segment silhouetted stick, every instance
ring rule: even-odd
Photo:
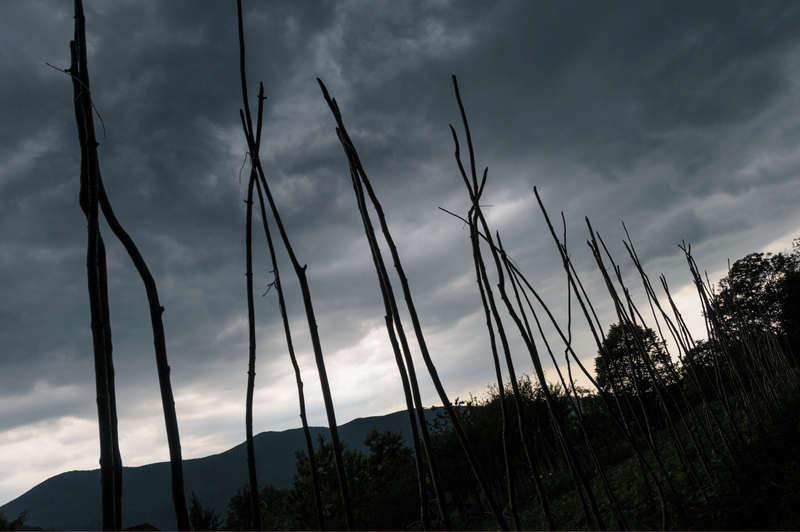
[[[345,516],[350,530],[355,529],[352,513],[352,506],[349,495],[340,442],[331,392],[323,357],[313,305],[306,275],[306,265],[301,266],[294,253],[281,221],[262,169],[259,162],[255,161],[260,180],[280,233],[299,281],[311,339],[323,395],[337,470],[342,498],[345,509]]]
[[[113,370],[108,371],[112,360],[105,253],[105,249],[99,230],[99,185],[97,151],[91,109],[91,98],[87,65],[85,30],[85,20],[81,0],[75,0],[75,39],[70,43],[71,61],[69,72],[72,78],[76,119],[81,150],[80,205],[87,219],[88,240],[86,261],[95,369],[96,396],[100,446],[102,524],[105,530],[121,530],[121,493],[117,496],[121,481],[117,466],[119,452],[115,410]]]
[[[472,175],[472,187],[468,186],[469,181],[464,174],[463,166],[459,163],[462,176],[469,190],[472,201],[470,223],[477,230],[477,223],[480,222],[494,258],[498,277],[498,288],[502,299],[510,316],[517,326],[529,352],[538,379],[543,392],[555,433],[563,448],[579,493],[583,488],[591,510],[591,516],[586,512],[587,522],[593,518],[598,528],[605,530],[606,527],[601,516],[593,493],[581,469],[563,426],[563,421],[556,410],[533,339],[526,333],[524,325],[515,310],[506,293],[503,272],[503,268],[497,248],[493,244],[488,226],[479,203],[481,193],[486,182],[487,171],[485,171],[479,188],[474,161],[474,154],[466,115],[459,91],[455,74],[452,79],[467,139]],[[506,350],[506,357],[509,368],[513,368],[508,350]],[[473,247],[478,246],[477,234],[473,234]],[[458,143],[455,131],[451,126],[458,154]],[[498,315],[495,307],[493,314],[498,322]],[[489,304],[494,305],[492,298]]]
[[[641,378],[641,384],[651,383],[663,415],[662,419],[666,424],[681,465],[689,470],[690,475],[700,484],[692,466],[686,457],[684,446],[678,436],[671,417],[667,409],[667,402],[662,391],[667,387],[660,375],[655,369],[654,364],[644,344],[641,334],[641,327],[636,320],[636,315],[644,323],[643,319],[636,308],[622,279],[621,272],[608,251],[599,235],[595,233],[587,216],[585,219],[591,239],[587,243],[594,255],[610,295],[615,304],[620,325],[624,332],[623,336],[629,371],[635,387],[635,397],[640,405],[647,428],[650,444],[656,461],[671,492],[678,495],[671,476],[663,463],[658,440],[653,437],[655,423],[650,422],[651,417],[644,403],[645,390],[642,390],[639,384]],[[615,289],[608,271],[610,269],[614,271],[625,298],[625,301]],[[598,239],[605,250],[611,264],[611,268],[606,268],[602,259]],[[680,523],[685,521],[682,506],[678,505],[674,508]],[[640,374],[641,369],[637,366],[640,359],[644,366],[644,374]],[[625,311],[626,305],[629,310]]]
[[[409,379],[402,356],[394,324],[399,321],[399,317],[395,314],[391,301],[393,297],[383,258],[374,233],[374,229],[365,205],[363,187],[359,177],[351,151],[347,145],[342,131],[337,127],[337,133],[341,141],[350,164],[351,178],[368,241],[378,277],[386,314],[385,319],[388,334],[400,375],[409,419],[416,464],[421,519],[424,530],[430,530],[431,526],[424,466],[419,437],[419,431]],[[441,514],[446,516],[446,505],[444,500],[439,501]]]
[[[661,507],[662,515],[662,528],[666,530],[669,524],[668,514],[664,495],[658,479],[636,444],[625,417],[623,409],[619,402],[619,395],[613,378],[611,381],[616,410],[620,415],[622,422],[615,416],[606,396],[596,381],[582,364],[577,356],[547,307],[533,288],[522,275],[520,271],[511,265],[516,273],[543,307],[555,328],[561,336],[573,358],[584,374],[592,383],[598,391],[603,404],[615,426],[628,442],[636,455],[638,463],[643,473],[642,480],[649,491],[647,472],[653,480]],[[605,348],[605,338],[601,329],[595,329],[595,323],[600,327],[599,321],[580,281],[575,273],[574,268],[564,246],[559,241],[536,187],[534,187],[534,193],[551,234],[558,248],[569,281],[588,324],[601,356],[601,362],[608,368],[608,354]]]
[[[509,428],[507,422],[508,415],[506,409],[505,391],[492,321],[496,325],[503,349],[513,391],[521,428],[524,416],[509,346],[501,318],[498,311],[481,252],[477,225],[482,216],[479,201],[487,179],[488,167],[484,171],[482,181],[479,188],[475,168],[474,153],[465,112],[461,101],[455,76],[453,76],[456,97],[465,127],[470,157],[470,163],[473,181],[471,186],[460,160],[460,149],[456,133],[451,124],[450,128],[456,145],[456,158],[459,169],[468,191],[472,204],[468,218],[468,224],[470,228],[470,238],[473,250],[473,261],[489,336],[501,408],[503,454],[506,470],[507,488],[509,499],[509,506],[516,530],[520,530],[521,524],[516,503],[516,497],[508,452]],[[521,441],[526,445],[525,437],[521,430]],[[502,279],[502,270],[498,274]]]
[[[178,527],[182,530],[190,530],[190,525],[184,491],[180,442],[172,392],[170,383],[163,324],[161,317],[163,310],[159,302],[155,282],[141,255],[130,237],[124,230],[114,214],[104,188],[97,161],[96,144],[92,119],[88,72],[86,68],[85,33],[83,12],[80,0],[76,0],[76,57],[80,57],[75,64],[79,81],[74,83],[74,91],[81,96],[75,100],[81,102],[81,118],[78,129],[82,127],[85,135],[82,139],[86,148],[86,182],[89,193],[81,195],[82,201],[87,200],[91,220],[92,204],[99,205],[112,231],[126,249],[144,283],[149,304],[153,331],[156,360],[170,456],[172,479],[172,493]],[[121,529],[121,512],[114,512],[113,524],[106,524],[108,517],[104,515],[104,529]],[[120,500],[112,502],[112,507],[120,507]],[[121,488],[116,497],[121,497]],[[107,498],[104,494],[104,506]],[[115,485],[122,481],[114,481]],[[116,467],[121,469],[121,463]]]
[[[256,170],[283,242],[299,281],[311,339],[327,416],[342,500],[348,529],[355,530],[355,525],[349,491],[331,393],[309,287],[306,275],[306,265],[301,266],[294,253],[265,177],[259,158],[251,158],[251,163]],[[241,0],[237,0],[240,52],[241,80],[245,108],[248,110],[244,56],[244,38],[241,5]],[[250,154],[255,152],[255,140],[252,130],[252,122],[249,112],[243,114],[247,122],[243,124]]]
[[[98,241],[98,269],[101,281],[101,296],[103,319],[105,325],[104,340],[105,338],[106,368],[108,388],[109,408],[111,419],[111,431],[112,449],[114,461],[114,476],[115,520],[117,529],[122,530],[122,509],[123,469],[119,445],[118,424],[115,389],[115,376],[112,353],[113,353],[108,296],[106,253],[102,238],[100,235]]]
[[[251,509],[251,526],[255,531],[263,528],[260,514],[259,493],[256,468],[253,427],[253,400],[255,380],[256,346],[255,314],[253,286],[252,243],[252,210],[254,185],[257,181],[257,173],[255,168],[251,168],[246,201],[246,264],[249,346],[248,378],[246,396],[246,440]],[[258,159],[258,151],[260,147],[260,142],[263,112],[263,102],[265,98],[263,91],[263,84],[261,84],[258,96],[258,106],[256,138],[251,158]],[[243,111],[240,115],[244,124],[246,122]]]
[[[490,284],[480,249],[477,231],[476,215],[474,210],[469,223],[473,250],[473,260],[490,342],[500,404],[501,416],[503,454],[506,476],[506,484],[509,500],[509,505],[516,530],[521,530],[521,523],[517,507],[515,491],[508,448],[508,442],[510,435],[505,390],[494,331],[492,324],[492,318],[497,326],[506,356],[506,360],[510,360],[510,353],[508,344],[492,293]],[[517,414],[518,420],[522,420],[524,416],[523,410],[519,408],[521,401],[518,393],[513,393],[518,410]],[[510,380],[516,381],[516,376],[511,372]],[[521,434],[522,443],[525,444],[525,436]]]
[[[648,302],[657,325],[662,341],[666,342],[657,317],[656,308],[659,310],[678,348],[678,357],[686,370],[686,376],[696,387],[705,407],[708,406],[704,392],[700,391],[696,377],[694,373],[694,368],[687,368],[680,354],[682,350],[688,352],[688,348],[682,344],[680,335],[675,328],[672,322],[661,306],[649,280],[640,262],[627,229],[623,223],[628,241],[623,243],[639,273],[648,298]],[[699,441],[699,434],[695,437],[696,427],[700,427],[702,433],[706,438],[706,443],[710,445],[714,451],[718,452],[714,442],[704,425],[696,419],[694,408],[687,408],[688,418],[692,421],[691,426],[685,417],[679,403],[673,398],[679,417],[686,427],[691,441],[697,452],[704,470],[709,480],[714,484],[715,480],[709,469],[704,450],[704,443]],[[679,386],[681,401],[684,405],[691,405],[684,391],[684,386]],[[671,363],[668,368],[672,377],[675,382],[680,382],[680,377]]]
[[[432,483],[443,524],[446,530],[452,529],[449,513],[429,435],[424,409],[409,347],[387,269],[367,209],[364,194],[364,187],[366,176],[355,148],[347,133],[336,101],[330,97],[324,84],[318,79],[323,95],[337,123],[336,131],[342,145],[350,167],[351,179],[378,277],[386,312],[387,331],[393,348],[405,395],[416,456],[422,522],[425,529],[430,529],[430,520],[427,499],[427,489],[417,433],[418,427],[426,454]],[[382,213],[376,208],[383,228],[388,232]],[[404,364],[399,351],[401,345],[406,364]],[[373,197],[373,206],[378,199]]]
[[[275,288],[278,295],[279,308],[283,322],[289,355],[295,374],[299,400],[300,416],[308,453],[319,530],[325,530],[324,515],[313,441],[309,428],[306,413],[303,385],[300,369],[295,355],[289,322],[274,247],[269,229],[264,200],[260,183],[257,179],[255,183],[266,237],[275,279],[272,284]]]
[[[170,369],[167,356],[165,336],[162,317],[165,308],[160,305],[156,284],[154,279],[134,242],[118,222],[112,210],[101,181],[100,202],[104,216],[110,227],[127,251],[144,284],[148,301],[154,340],[156,362],[170,457],[170,465],[172,481],[172,495],[179,530],[189,530],[190,526],[184,488],[180,439],[175,404],[170,381]]]
[[[246,278],[248,317],[248,333],[249,349],[248,378],[246,392],[246,414],[245,418],[246,430],[246,441],[251,511],[251,529],[259,531],[263,529],[260,512],[258,483],[257,479],[253,427],[253,400],[255,379],[256,347],[255,312],[254,305],[253,282],[252,247],[252,216],[253,194],[254,185],[257,180],[257,171],[252,167],[248,183],[246,205]],[[258,122],[260,127],[261,119],[263,86],[259,95],[259,117]],[[256,142],[250,156],[257,159],[259,146]]]

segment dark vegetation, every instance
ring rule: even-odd
[[[750,287],[761,277],[747,278],[739,273],[757,258],[772,264],[791,265],[792,271],[774,274],[775,291],[757,288],[745,294],[761,302],[753,307],[776,316],[773,323],[796,323],[791,300],[785,297],[800,266],[800,241],[792,253],[750,255],[733,264],[717,295],[706,293],[711,304],[706,313],[709,323],[759,323],[762,334],[744,325],[755,340],[730,334],[723,340],[698,341],[674,363],[667,354],[667,341],[652,329],[637,324],[626,328],[617,322],[608,328],[596,358],[598,388],[591,391],[574,385],[548,384],[552,405],[548,407],[542,384],[523,374],[514,387],[506,381],[503,395],[495,384],[482,396],[452,402],[464,431],[479,458],[488,485],[499,501],[507,490],[507,470],[511,470],[521,529],[593,529],[586,515],[593,513],[578,491],[562,441],[572,441],[578,465],[585,469],[586,484],[595,495],[600,519],[609,529],[661,529],[667,512],[669,529],[797,529],[800,525],[800,422],[795,415],[800,403],[796,385],[797,368],[785,354],[791,347],[783,330],[765,331],[760,316],[722,304],[721,296],[732,302],[742,296],[731,283],[734,277]],[[370,452],[343,450],[355,521],[364,528],[380,530],[421,529],[413,452],[396,432],[373,430],[364,441]],[[498,527],[445,410],[429,424],[431,441],[437,457],[451,523],[455,529],[490,529]],[[301,451],[296,455],[296,472],[291,487],[280,489],[269,486],[260,491],[260,514],[265,530],[316,530],[317,522],[308,510],[314,503],[308,454]],[[347,526],[339,500],[332,445],[320,434],[315,452],[326,521],[331,530]],[[545,516],[519,433],[509,432],[504,442],[502,404],[505,400],[508,425],[519,426],[515,393],[519,395],[533,458],[550,516]],[[249,526],[249,495],[243,487],[230,503],[222,529],[238,530]],[[445,528],[433,497],[427,501],[431,529]],[[561,416],[565,434],[555,432],[551,415]],[[753,371],[751,366],[774,363],[777,372]],[[738,360],[736,353],[749,351],[749,360]],[[687,340],[689,331],[676,328]],[[504,454],[511,458],[507,469]]]
[[[28,512],[24,511],[16,518],[10,521],[6,517],[4,512],[0,510],[0,531],[9,531],[20,530],[28,519]]]
[[[387,530],[396,529],[399,523],[409,524],[419,520],[418,497],[416,492],[415,465],[412,450],[404,445],[402,434],[390,431],[379,432],[374,430],[364,440],[370,453],[344,448],[343,455],[349,484],[354,517],[360,523],[370,523],[369,528]],[[269,485],[261,491],[261,517],[266,530],[283,530],[290,529],[313,530],[317,527],[316,516],[307,510],[315,505],[308,456],[302,451],[297,453],[297,472],[289,488],[279,490]],[[339,497],[338,483],[331,442],[320,435],[317,441],[316,454],[323,506],[327,525],[334,530],[343,529],[346,525]],[[242,490],[231,500],[225,526],[229,530],[239,530],[248,525],[249,507]]]
[[[559,322],[503,248],[500,235],[492,232],[480,208],[489,171],[478,172],[465,109],[453,76],[469,162],[464,164],[457,130],[451,126],[457,167],[466,189],[470,207],[464,216],[452,214],[469,226],[476,279],[483,305],[496,379],[485,397],[450,401],[427,348],[410,287],[380,203],[347,130],[335,99],[319,81],[343,148],[386,310],[385,321],[406,397],[411,447],[393,432],[373,432],[366,438],[369,454],[348,450],[340,440],[305,267],[295,256],[259,159],[264,92],[260,86],[255,121],[249,108],[241,2],[237,0],[243,109],[240,114],[250,158],[246,223],[249,338],[246,424],[250,483],[233,498],[224,525],[230,529],[493,529],[649,529],[800,528],[800,484],[797,369],[799,328],[800,250],[776,255],[752,254],[733,264],[718,293],[701,274],[687,244],[681,245],[703,306],[708,339],[694,339],[671,298],[665,277],[659,280],[666,297],[660,299],[642,267],[629,234],[624,242],[648,307],[638,308],[615,260],[587,219],[588,243],[616,314],[615,325],[603,327],[570,259],[565,236],[559,237],[537,192],[536,197],[563,264],[569,315]],[[94,343],[101,450],[103,529],[121,528],[121,460],[117,441],[113,367],[104,250],[97,219],[101,212],[128,251],[144,281],[150,304],[170,454],[173,500],[179,529],[215,529],[224,523],[194,495],[186,504],[178,433],[155,283],[132,241],[115,218],[100,177],[86,57],[84,19],[80,0],[76,0],[76,28],[70,68],[81,152],[81,205],[88,222],[87,271]],[[252,404],[256,359],[256,319],[253,305],[252,216],[257,196],[272,261],[271,270],[284,321],[288,351],[294,367],[308,451],[297,454],[297,473],[290,489],[258,488],[253,441]],[[303,384],[293,351],[267,213],[271,214],[300,286],[330,429],[330,440],[319,439],[315,448],[305,421]],[[443,406],[440,418],[430,428],[426,421],[404,321],[410,320],[414,340]],[[597,346],[596,375],[584,367],[572,346],[572,330],[580,322],[591,331]],[[518,376],[510,352],[509,335],[520,335],[533,367],[533,377]],[[401,315],[391,282],[401,286],[408,313]],[[573,372],[581,373],[592,383],[592,391],[575,386]],[[545,378],[543,360],[555,366],[552,383]],[[388,250],[396,273],[391,274],[382,257]],[[560,372],[555,353],[565,356],[566,373]],[[545,337],[540,318],[557,332]],[[23,515],[8,526],[20,526]]]
[[[10,521],[28,508],[31,519],[24,525],[33,525],[49,530],[97,530],[101,529],[100,470],[66,472],[46,480],[22,496],[0,507]],[[170,462],[123,468],[123,529],[146,522],[161,530],[176,530],[177,526],[170,491]],[[196,459],[183,460],[187,503],[193,491],[202,502],[202,507],[217,513],[224,522],[231,497],[248,479],[246,444],[243,440],[240,444],[222,453]],[[272,485],[278,488],[290,487],[296,468],[296,451],[305,449],[303,429],[299,428],[278,432],[260,432],[254,439],[256,457],[269,457],[257,461],[258,478],[262,486]],[[408,443],[408,420],[406,412],[396,412],[388,415],[360,418],[341,425],[338,431],[350,450],[369,451],[363,442],[371,429],[390,430],[404,434]],[[311,426],[310,430],[315,445],[319,434],[324,434],[326,441],[330,439],[327,427]],[[429,407],[426,413],[429,419],[433,419],[435,414]]]

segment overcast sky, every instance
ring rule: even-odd
[[[422,0],[414,2],[245,2],[248,72],[252,99],[261,80],[267,95],[261,159],[295,251],[307,270],[339,422],[403,409],[402,390],[383,324],[383,306],[334,122],[314,78],[321,77],[336,100],[386,214],[405,266],[433,358],[451,398],[482,394],[494,376],[473,269],[467,228],[437,207],[465,214],[470,203],[454,161],[450,123],[464,138],[450,76],[456,73],[470,122],[479,168],[490,167],[484,209],[511,254],[560,319],[566,321],[566,286],[557,253],[532,194],[536,185],[554,219],[564,210],[571,252],[607,328],[614,320],[587,246],[583,217],[588,215],[637,290],[622,244],[624,220],[652,279],[664,272],[697,331],[702,329],[679,242],[690,242],[699,266],[716,282],[728,263],[756,250],[784,251],[800,233],[800,5],[794,2],[459,2]],[[243,441],[247,354],[244,233],[247,153],[238,115],[241,104],[235,2],[119,1],[86,3],[92,99],[106,127],[98,148],[105,185],[120,220],[138,244],[159,286],[184,457],[216,454]],[[96,410],[85,261],[86,222],[78,204],[79,151],[69,77],[44,63],[67,69],[74,21],[70,1],[0,2],[0,428],[0,505],[63,470],[98,468]],[[110,298],[123,463],[132,466],[168,459],[144,287],[123,249],[104,225],[108,253]],[[281,430],[300,426],[296,390],[273,290],[262,297],[272,279],[263,233],[255,233],[258,334],[255,431]],[[312,424],[326,423],[298,287],[284,252],[279,255]],[[439,403],[416,352],[425,404]],[[576,324],[577,344],[590,365],[596,348]],[[532,374],[531,360],[515,343],[518,372]]]

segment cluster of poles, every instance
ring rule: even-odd
[[[466,217],[451,213],[469,226],[475,272],[489,337],[501,407],[506,486],[499,491],[491,487],[441,381],[427,347],[410,288],[382,208],[343,121],[339,107],[320,79],[319,86],[335,121],[384,303],[386,327],[404,392],[418,479],[420,518],[424,530],[453,527],[426,420],[409,338],[413,334],[425,367],[471,467],[479,491],[500,530],[522,529],[509,441],[517,430],[528,480],[534,485],[546,526],[553,531],[559,527],[542,480],[545,470],[533,447],[534,431],[526,414],[508,337],[519,333],[535,370],[561,456],[571,474],[589,529],[631,529],[583,417],[580,394],[572,377],[573,365],[597,388],[601,404],[619,437],[629,446],[639,468],[643,491],[658,503],[662,529],[668,529],[681,511],[675,500],[674,474],[663,462],[664,445],[671,445],[680,460],[681,471],[695,482],[704,500],[716,481],[710,462],[712,454],[733,475],[743,452],[742,427],[766,424],[780,406],[781,394],[797,382],[778,341],[769,331],[749,329],[744,318],[732,325],[717,314],[716,294],[697,268],[688,245],[682,246],[703,307],[708,337],[704,361],[712,370],[712,378],[696,373],[698,346],[674,302],[664,277],[659,278],[668,303],[662,306],[627,233],[626,249],[638,272],[659,337],[674,343],[683,371],[669,364],[666,375],[651,358],[641,333],[645,321],[607,247],[586,219],[589,245],[626,336],[626,365],[644,364],[631,374],[637,392],[646,380],[660,407],[655,411],[643,404],[644,393],[627,393],[618,386],[622,379],[608,349],[601,323],[573,265],[566,244],[566,226],[559,237],[535,188],[536,198],[564,265],[570,318],[564,330],[537,292],[504,250],[499,234],[492,232],[480,206],[489,170],[478,173],[467,117],[454,75],[453,84],[466,140],[469,162],[463,164],[458,134],[452,126],[456,162],[471,204]],[[75,31],[68,73],[72,78],[81,155],[80,203],[88,223],[87,271],[95,362],[101,453],[102,529],[121,530],[122,468],[117,427],[105,250],[99,227],[100,212],[128,252],[145,285],[151,316],[157,365],[170,454],[173,501],[179,530],[191,530],[184,490],[180,441],[169,375],[161,308],[155,283],[137,247],[115,217],[100,176],[86,53],[85,22],[81,0],[75,0]],[[256,327],[253,281],[253,207],[257,197],[289,353],[296,377],[301,419],[309,458],[319,530],[325,530],[325,517],[312,439],[307,421],[302,378],[295,353],[268,215],[269,210],[300,287],[328,422],[346,525],[357,530],[330,388],[305,268],[295,255],[259,159],[265,89],[260,83],[255,119],[250,109],[245,68],[245,43],[241,0],[237,0],[242,101],[240,116],[251,163],[246,202],[246,268],[249,333],[249,354],[246,405],[246,441],[253,530],[262,530],[253,436],[253,399],[256,371]],[[579,306],[611,381],[611,392],[604,392],[572,348],[572,301]],[[568,414],[558,408],[542,366],[545,350],[572,405]],[[413,333],[406,332],[385,255],[387,248],[405,301]],[[562,374],[553,349],[545,337],[540,315],[556,332],[563,346],[567,375]],[[673,385],[685,377],[699,393],[699,406],[690,408],[684,387]],[[657,427],[667,428],[667,444],[655,437]],[[578,432],[567,430],[568,415],[577,421]],[[506,378],[511,383],[513,401],[506,401]],[[429,502],[433,499],[439,507],[434,523]],[[591,471],[599,475],[599,488],[592,482]],[[583,459],[575,452],[585,448]],[[611,509],[604,516],[601,505]]]

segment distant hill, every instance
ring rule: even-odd
[[[73,471],[60,474],[41,483],[16,499],[0,507],[7,517],[14,518],[25,509],[29,510],[30,518],[26,525],[51,530],[101,530],[100,473],[98,469],[89,471]],[[123,471],[123,529],[147,522],[161,530],[175,530],[177,526],[171,499],[169,462],[164,462],[137,467],[125,467]],[[184,460],[184,472],[187,501],[193,490],[203,502],[224,519],[227,513],[228,504],[237,489],[247,484],[246,446],[242,443],[223,453],[197,459]],[[302,428],[278,432],[263,432],[254,437],[259,482],[261,486],[272,485],[278,488],[288,487],[295,472],[295,451],[306,449]],[[367,450],[363,443],[368,432],[373,428],[409,433],[408,413],[401,411],[387,415],[356,419],[339,427],[340,437],[350,449]],[[316,443],[317,433],[323,433],[329,438],[329,428],[313,427],[311,431]]]

